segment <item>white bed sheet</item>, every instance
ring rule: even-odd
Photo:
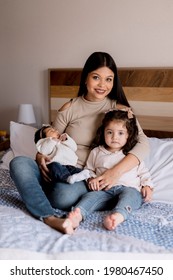
[[[139,259],[144,259],[149,256],[152,259],[173,259],[173,160],[173,139],[162,140],[155,138],[149,138],[151,152],[145,161],[150,170],[155,187],[153,202],[144,204],[141,209],[138,210],[130,216],[129,220],[120,225],[114,232],[108,232],[102,228],[102,222],[105,212],[96,212],[91,214],[86,221],[82,223],[73,236],[64,235],[47,226],[40,221],[32,217],[27,211],[19,195],[15,186],[10,177],[8,168],[6,169],[0,168],[0,189],[1,193],[0,198],[0,258],[4,259],[100,259],[104,258],[117,259],[131,257]],[[9,152],[12,156],[11,149],[6,156],[9,160]],[[56,213],[63,214],[60,210]]]

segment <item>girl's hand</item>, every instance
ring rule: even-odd
[[[144,201],[147,202],[151,201],[153,191],[151,187],[149,186],[143,186],[141,189],[142,196],[144,197]]]
[[[111,169],[106,170],[102,175],[97,177],[97,179],[99,182],[99,190],[103,190],[101,189],[107,190],[113,187],[117,182],[121,175],[117,172],[115,172],[115,168],[111,168]]]
[[[88,186],[88,188],[93,191],[99,191],[99,182],[98,178],[90,178],[87,180]]]
[[[47,167],[46,162],[49,162],[50,160],[51,159],[47,156],[45,156],[39,153],[37,153],[36,156],[36,161],[39,167],[40,171],[41,172],[43,177],[45,181],[50,182],[51,180],[49,176],[49,169]]]

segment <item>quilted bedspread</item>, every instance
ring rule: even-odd
[[[139,253],[168,254],[173,254],[173,205],[159,202],[146,203],[138,210],[132,213],[129,219],[120,225],[113,231],[107,231],[102,226],[103,219],[107,212],[95,212],[88,216],[86,220],[82,222],[74,234],[70,236],[59,232],[49,227],[42,222],[32,217],[26,209],[14,184],[10,178],[9,171],[0,169],[0,248],[4,248],[19,249],[49,254],[53,255],[59,252],[87,251]],[[56,209],[57,213],[61,215],[66,213]]]

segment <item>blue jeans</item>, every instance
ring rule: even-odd
[[[127,219],[129,214],[134,210],[135,210],[139,209],[142,204],[143,200],[142,195],[139,191],[134,188],[120,185],[121,186],[116,186],[106,191],[92,191],[87,193],[83,195],[81,199],[74,208],[80,208],[83,219],[84,219],[88,216],[87,215],[94,211],[101,210],[108,210],[110,207],[110,203],[114,202],[114,206],[112,210],[113,213],[117,212],[122,214],[125,220]]]
[[[51,179],[55,182],[59,182],[59,181],[63,182],[67,182],[67,178],[72,175],[76,173],[78,173],[82,171],[82,169],[74,166],[68,165],[63,165],[57,162],[52,162],[46,166],[48,167],[48,168],[50,172]]]
[[[83,181],[77,182],[72,185],[60,182],[58,183],[48,183],[44,181],[41,175],[40,171],[36,162],[32,159],[28,157],[22,156],[18,156],[13,159],[10,163],[10,174],[19,192],[26,207],[31,214],[36,217],[41,219],[52,215],[56,215],[55,208],[63,210],[68,210],[78,202],[82,195],[88,192],[86,185]]]

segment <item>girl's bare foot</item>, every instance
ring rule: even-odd
[[[68,220],[69,218],[72,224],[73,229],[77,228],[82,220],[82,216],[81,213],[80,208],[75,208],[74,210],[69,213],[68,218]]]
[[[45,225],[46,224],[51,227],[54,228],[54,229],[66,234],[73,234],[74,231],[70,219],[66,218],[67,219],[62,219],[54,216],[50,216],[46,218],[44,218]]]
[[[124,221],[124,218],[122,214],[118,213],[114,213],[112,214],[111,214],[105,217],[104,221],[103,222],[104,227],[109,230],[114,230],[118,225]]]

